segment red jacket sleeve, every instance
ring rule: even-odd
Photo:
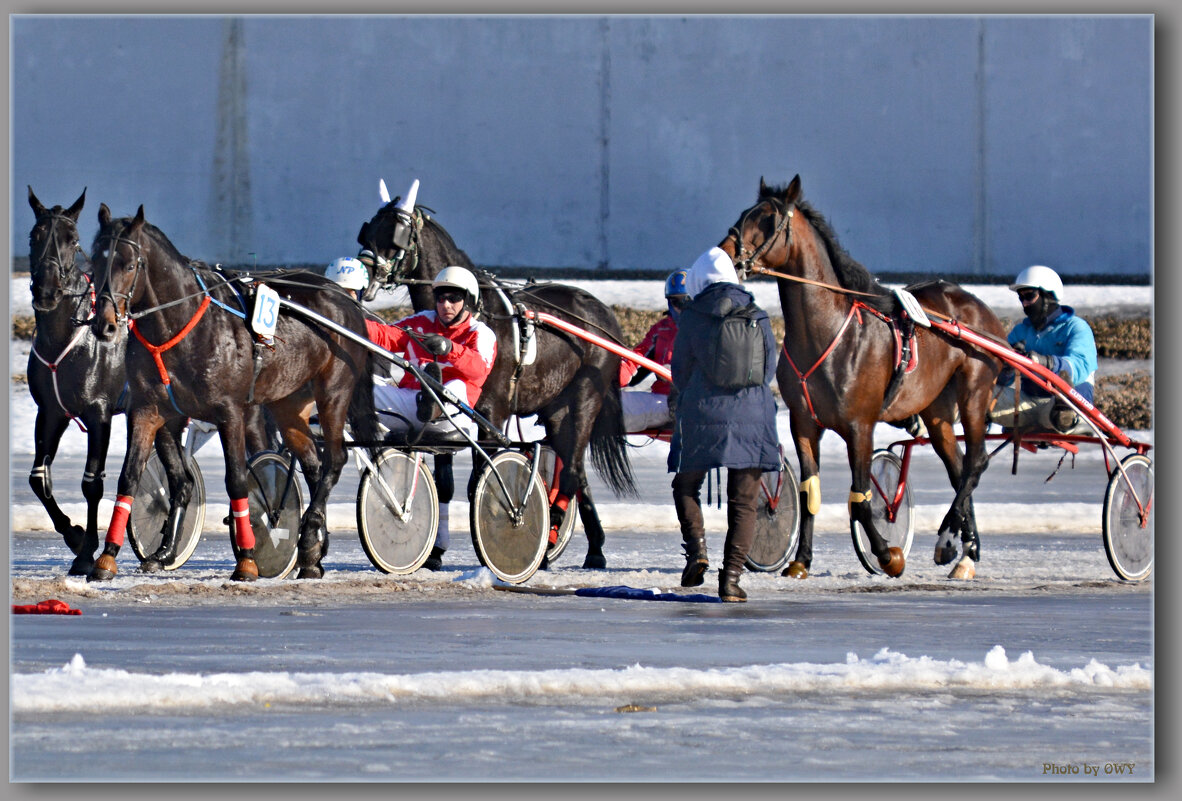
[[[367,337],[373,342],[391,352],[401,352],[405,350],[409,338],[407,334],[398,327],[366,319]]]

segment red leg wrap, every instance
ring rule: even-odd
[[[118,547],[122,546],[134,496],[116,496],[112,518],[107,532],[105,541]]]
[[[557,495],[552,501],[552,507],[556,507],[563,512],[564,516],[567,512],[570,498],[562,495]],[[550,545],[556,545],[558,537],[558,528],[557,524],[552,524],[549,534],[548,540]],[[557,494],[556,489],[552,495]]]
[[[249,506],[247,498],[232,499],[230,503],[232,517],[234,526],[235,542],[239,549],[253,549],[256,543],[249,515]]]

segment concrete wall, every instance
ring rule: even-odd
[[[670,17],[12,17],[12,247],[23,256],[30,222],[26,183],[48,204],[69,202],[88,186],[83,235],[92,237],[100,200],[121,217],[139,206],[188,256],[227,263],[321,263],[356,251],[356,230],[379,208],[378,178],[400,195],[415,177],[423,182],[419,197],[479,265],[672,270],[719,241],[755,195],[760,177],[781,185],[800,173],[807,199],[828,216],[847,250],[875,272],[917,271],[943,275],[1006,275],[1039,261],[1070,275],[1117,273],[1143,277],[1151,272],[1153,19],[1145,15],[1121,17]]]

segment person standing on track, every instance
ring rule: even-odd
[[[1047,266],[1034,265],[1022,271],[1009,288],[1016,292],[1026,318],[1013,328],[1007,338],[1015,350],[1059,375],[1089,402],[1093,402],[1095,374],[1099,364],[1093,331],[1088,323],[1076,315],[1071,307],[1062,305],[1063,283],[1057,273]],[[1064,434],[1086,433],[1090,430],[1068,403],[1024,378],[1020,380],[1013,368],[1005,368],[998,377],[994,390],[994,402],[990,414],[990,421],[1007,428],[1045,428]]]
[[[404,353],[408,361],[433,378],[470,407],[475,406],[498,353],[495,332],[476,317],[479,292],[478,279],[468,270],[459,266],[448,266],[439,272],[432,283],[436,308],[416,313],[392,324],[366,319],[367,333],[370,340],[391,352]],[[475,434],[475,423],[464,414],[451,410],[450,420],[440,419],[441,410],[430,392],[426,391],[413,371],[407,370],[395,384],[375,377],[374,399],[383,423],[389,428],[391,436],[411,438],[422,430],[433,439],[459,440],[457,428],[462,427],[471,434]],[[436,475],[440,501],[439,526],[436,542],[424,566],[431,570],[441,569],[443,555],[449,546],[449,503],[454,492],[449,461],[446,475]],[[343,274],[331,267],[325,274],[350,289],[364,289],[365,284],[350,270]]]
[[[633,351],[663,366],[668,366],[672,358],[674,340],[677,334],[681,309],[689,302],[686,285],[688,271],[683,269],[670,274],[665,283],[665,296],[667,303],[667,312],[649,330]],[[669,397],[674,386],[669,382],[657,376],[649,391],[640,390],[622,393],[621,398],[626,432],[633,433],[654,429],[668,428],[674,420]],[[620,372],[621,387],[639,385],[651,372],[627,359],[621,359]]]
[[[681,313],[671,361],[672,381],[678,392],[667,469],[676,474],[672,482],[673,498],[682,534],[687,564],[681,578],[681,586],[700,586],[708,564],[700,491],[708,470],[727,468],[727,526],[723,562],[719,575],[719,597],[725,602],[744,602],[747,596],[738,583],[754,538],[762,472],[779,469],[780,455],[775,419],[775,402],[769,386],[775,374],[777,348],[766,311],[756,308],[756,318],[762,337],[762,369],[750,385],[730,389],[714,384],[707,373],[715,374],[708,361],[717,321],[730,310],[751,306],[754,296],[741,286],[731,258],[716,246],[699,257],[687,275],[687,292],[692,299]]]

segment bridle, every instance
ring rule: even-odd
[[[766,198],[743,213],[737,223],[728,230],[727,239],[734,237],[736,256],[734,264],[739,279],[746,279],[752,271],[754,263],[767,252],[781,233],[785,233],[785,245],[791,243],[791,229],[787,226],[793,214],[792,208],[786,208],[783,202],[775,198]],[[747,219],[761,207],[764,202],[771,204],[775,213],[779,215],[780,219],[771,235],[749,255],[742,236],[742,229]]]
[[[391,221],[390,248],[396,254],[391,258],[387,258],[380,254],[378,245],[373,242],[372,247],[364,248],[358,255],[359,261],[367,261],[361,258],[362,254],[372,257],[373,267],[373,280],[380,285],[393,285],[405,282],[406,277],[412,273],[417,265],[419,252],[419,234],[422,224],[421,213],[416,206],[414,214],[404,220],[404,215],[396,211],[390,211],[382,216]],[[394,240],[395,230],[400,222],[405,222],[409,229],[409,242],[406,248],[399,246]]]
[[[79,271],[80,275],[87,279],[87,286],[79,292],[67,292],[63,289],[68,286],[71,274],[75,269],[75,261],[72,257],[67,263],[62,256],[63,252],[67,252],[73,257],[83,252],[78,240],[76,225],[72,218],[64,214],[51,212],[41,219],[49,219],[49,233],[40,255],[30,258],[30,288],[47,269],[56,268],[58,280],[61,286],[60,295],[64,297],[81,297],[91,294],[93,303],[93,289],[85,272]],[[63,223],[73,233],[72,244],[64,248],[59,243],[58,222]],[[75,321],[80,325],[85,321]]]
[[[106,262],[102,285],[98,292],[98,300],[109,299],[115,310],[117,324],[126,324],[130,318],[130,307],[141,271],[145,263],[141,243],[131,238],[114,234],[107,234],[96,241],[101,244],[105,242],[107,246],[105,256]],[[125,244],[132,248],[136,255],[134,272],[127,293],[119,293],[112,291],[110,283],[111,270],[119,244]],[[123,299],[123,307],[120,311],[118,299]]]

